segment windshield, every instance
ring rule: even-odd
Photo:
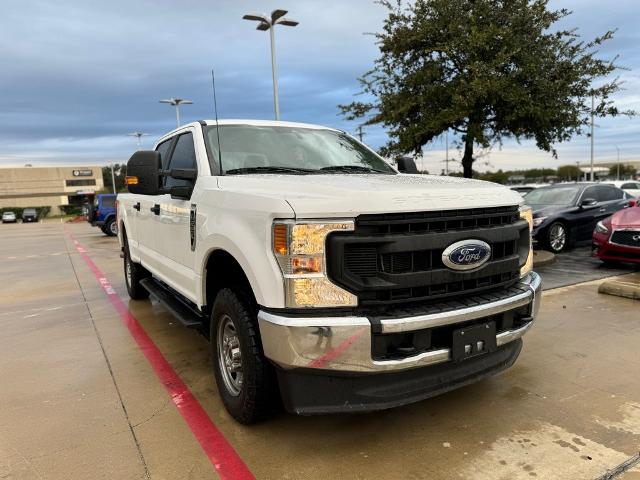
[[[392,174],[396,173],[382,158],[344,133],[331,130],[294,127],[239,125],[220,125],[219,130],[222,164],[224,174],[266,173],[295,174],[330,173],[361,173]],[[218,140],[215,126],[208,126],[205,131],[205,137],[212,156],[212,171],[218,171]]]
[[[568,186],[564,187],[542,188],[534,190],[524,196],[527,205],[570,205],[574,203],[576,198],[580,191],[580,187],[576,186]]]

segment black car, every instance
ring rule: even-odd
[[[524,199],[526,204],[532,207],[534,227],[533,232],[534,239],[545,248],[553,252],[560,252],[576,241],[591,239],[593,231],[597,222],[628,206],[631,196],[619,188],[609,185],[590,183],[576,183],[572,184],[560,184],[539,188],[525,195]]]
[[[37,222],[37,213],[36,209],[32,208],[25,208],[22,213],[22,222],[24,223]]]

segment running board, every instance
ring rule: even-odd
[[[181,299],[179,295],[169,288],[151,277],[140,280],[140,284],[156,299],[165,306],[174,317],[183,325],[188,328],[201,328],[205,323],[207,317],[197,310]]]

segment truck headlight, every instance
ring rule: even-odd
[[[357,297],[349,292],[334,284],[328,278],[326,272],[326,255],[325,248],[326,238],[329,233],[335,231],[348,231],[354,229],[353,221],[328,222],[314,221],[303,223],[297,223],[293,221],[282,221],[273,223],[273,251],[284,278],[286,306],[291,308],[357,306]]]
[[[531,234],[533,229],[534,221],[531,207],[524,205],[519,208],[520,217],[528,222],[529,228],[529,253],[527,259],[525,263],[521,268],[520,273],[520,277],[522,277],[529,273],[533,268],[533,250],[532,245]]]

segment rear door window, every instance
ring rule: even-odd
[[[114,208],[115,206],[115,197],[104,197],[101,199],[102,207],[105,208]]]
[[[175,147],[171,156],[171,160],[169,164],[169,169],[197,169],[196,157],[193,136],[190,132],[179,136],[176,143]],[[180,180],[169,177],[165,177],[165,186],[169,188],[175,186],[185,186],[190,184],[190,182],[186,180]]]

